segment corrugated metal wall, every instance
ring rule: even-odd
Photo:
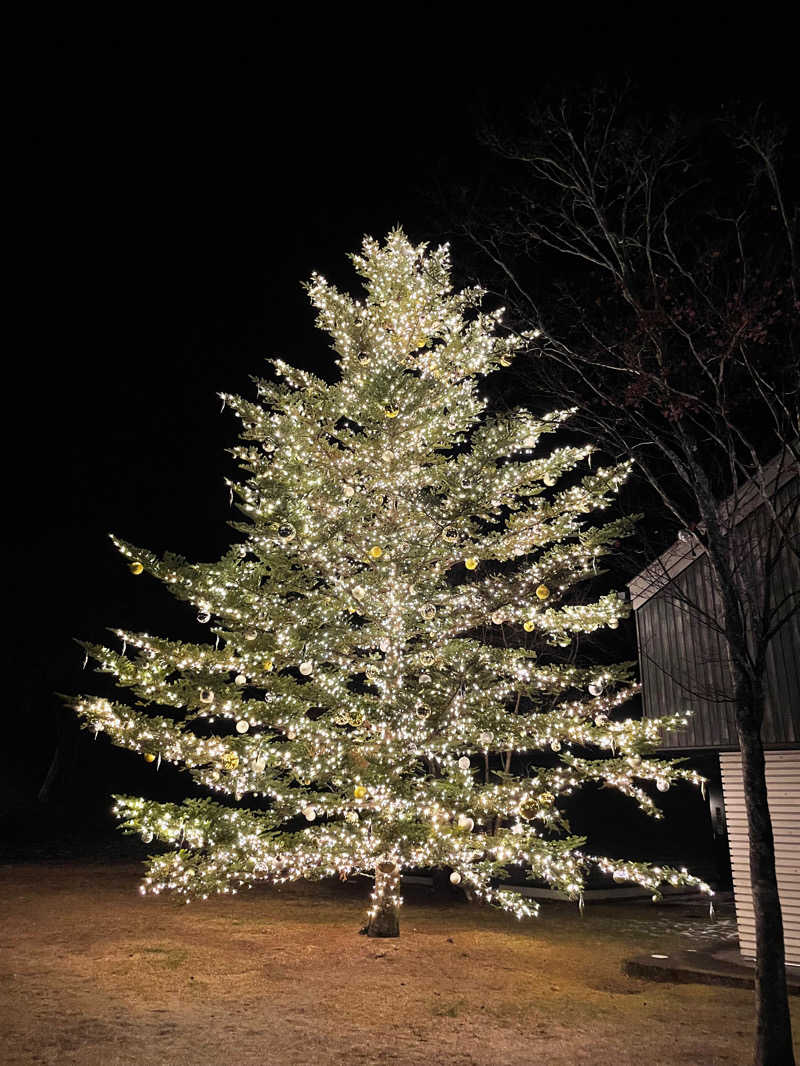
[[[649,718],[692,710],[694,715],[688,727],[679,733],[664,734],[664,749],[738,748],[733,704],[730,667],[725,642],[713,627],[713,620],[720,617],[719,600],[704,553],[635,610],[644,710]],[[770,645],[767,658],[767,704],[762,735],[765,745],[800,744],[800,615],[796,614],[782,627]],[[758,546],[768,538],[769,524],[766,507],[751,513],[735,530],[741,546],[741,567],[756,598],[764,587],[763,550]],[[772,576],[775,603],[781,602],[787,595],[800,588],[800,563],[791,551],[782,552]],[[799,482],[795,479],[780,490],[776,504],[783,507],[797,498]]]
[[[777,874],[783,919],[787,963],[800,966],[800,750],[766,752],[766,772],[769,804],[775,840]],[[736,753],[721,754],[720,758],[733,878],[736,911],[741,953],[750,959],[755,956],[755,932],[749,866],[747,829],[740,755]]]

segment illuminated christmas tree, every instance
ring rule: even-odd
[[[615,592],[580,604],[574,587],[596,574],[598,561],[632,526],[627,518],[591,525],[626,477],[626,466],[591,469],[591,447],[562,446],[540,455],[539,440],[565,422],[569,410],[537,418],[524,410],[493,413],[478,389],[486,375],[511,361],[522,342],[500,331],[500,313],[481,311],[482,291],[451,289],[448,250],[414,246],[397,230],[382,245],[368,238],[353,261],[366,289],[362,301],[343,294],[315,274],[308,288],[321,328],[332,336],[339,376],[334,384],[275,360],[275,380],[258,382],[259,402],[224,396],[244,424],[236,455],[246,476],[230,486],[245,521],[233,524],[242,539],[215,564],[191,564],[174,555],[161,558],[116,539],[134,574],[150,573],[190,606],[209,638],[193,644],[118,630],[122,652],[90,645],[87,652],[136,699],[129,704],[84,696],[76,706],[86,725],[154,763],[166,760],[185,769],[212,797],[174,804],[117,796],[116,808],[125,829],[172,847],[150,857],[142,891],[174,890],[191,898],[265,882],[358,875],[375,878],[368,933],[397,936],[400,876],[405,869],[443,868],[471,894],[523,917],[535,913],[535,903],[498,883],[512,863],[577,900],[591,865],[657,892],[660,883],[703,885],[686,872],[588,856],[559,811],[559,799],[589,782],[611,784],[658,817],[647,781],[664,790],[675,777],[699,783],[698,774],[647,756],[661,732],[681,722],[622,719],[617,710],[634,692],[629,665],[577,665],[565,651],[583,634],[617,624],[628,608]],[[547,753],[539,769],[514,777],[514,755]]]

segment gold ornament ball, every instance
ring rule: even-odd
[[[428,621],[432,620],[436,614],[436,607],[432,604],[424,604],[420,611],[422,618]]]
[[[459,539],[459,532],[457,528],[453,527],[448,527],[443,532],[443,539],[448,542],[453,543]]]
[[[539,801],[540,805],[545,806],[551,806],[555,802],[555,798],[553,794],[548,792],[543,792],[539,797]]]
[[[354,787],[353,794],[356,799],[361,799],[365,797],[367,792],[366,788],[362,785],[358,785]]]
[[[369,550],[368,555],[373,559],[377,559],[381,557],[383,553],[383,549],[378,545],[373,545]]]
[[[268,659],[262,663],[262,667],[265,672],[270,672],[273,670],[274,664],[272,660]]]
[[[530,633],[534,630],[535,626],[534,622],[530,620],[526,620],[523,624],[523,628],[526,632]]]
[[[238,768],[239,764],[239,758],[237,754],[233,752],[227,752],[223,754],[221,762],[224,769],[228,771],[232,771]]]
[[[384,412],[387,419],[392,419],[396,418],[399,414],[399,410],[397,409],[387,407]]]
[[[474,557],[467,557],[464,562],[465,567],[467,570],[474,571],[478,566],[478,559]]]
[[[284,523],[279,526],[277,531],[280,539],[285,542],[291,542],[296,536],[296,529],[289,523]]]
[[[550,595],[550,591],[548,587],[542,584],[536,590],[536,595],[538,599],[542,600],[546,600]]]
[[[453,871],[450,876],[450,882],[454,885],[459,884],[461,880],[461,876],[459,872]]]
[[[422,666],[429,667],[433,665],[435,661],[435,655],[430,651],[427,650],[420,653],[419,659]]]
[[[140,575],[144,569],[143,565],[140,562],[136,561],[129,564],[129,569],[132,575]]]
[[[240,719],[242,720],[237,721],[235,726],[236,732],[240,734],[244,734],[248,732],[250,727],[250,722],[244,719]]]
[[[155,761],[156,756],[151,753],[145,753],[144,758],[146,762],[151,763]]]

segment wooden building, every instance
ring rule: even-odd
[[[727,827],[741,953],[747,958],[755,955],[755,939],[742,775],[732,693],[732,677],[726,644],[709,620],[719,617],[719,601],[705,553],[694,536],[686,534],[629,584],[636,625],[644,714],[654,718],[690,710],[693,714],[686,729],[665,734],[661,750],[667,755],[719,752],[724,810],[720,810],[720,797],[711,792],[712,824]],[[765,749],[768,798],[775,839],[777,871],[784,925],[787,964],[800,965],[800,616],[796,613],[783,624],[769,645],[766,669],[767,706],[761,734]],[[771,579],[775,603],[800,590],[800,567],[796,553],[785,549],[776,555],[774,567],[764,565],[770,539],[770,516],[762,495],[750,488],[728,503],[731,535],[736,537],[743,568],[749,569],[754,589]],[[800,544],[797,507],[800,478],[797,463],[771,463],[771,498],[777,511],[790,518]]]

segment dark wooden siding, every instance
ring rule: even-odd
[[[692,709],[693,715],[688,727],[679,733],[666,733],[663,745],[665,749],[737,748],[730,665],[724,639],[713,629],[713,619],[720,617],[718,598],[704,554],[699,557],[635,611],[645,715],[659,717]],[[771,642],[767,657],[767,706],[762,736],[766,746],[800,744],[800,616],[794,613]],[[766,508],[757,509],[741,522],[735,533],[741,544],[741,565],[755,596],[764,586],[761,544],[765,543],[770,526]],[[787,594],[800,589],[800,566],[793,552],[783,551],[772,576],[774,602],[780,602]],[[781,489],[775,504],[782,508],[797,498],[799,483],[796,479]]]

